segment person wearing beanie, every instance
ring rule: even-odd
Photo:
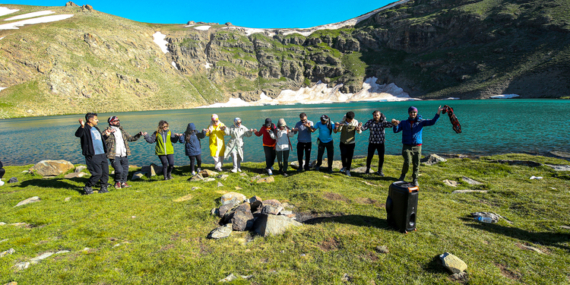
[[[190,162],[190,166],[191,172],[193,176],[197,173],[201,172],[201,165],[202,161],[201,154],[201,144],[200,140],[206,137],[206,133],[203,129],[201,132],[197,132],[195,125],[192,123],[187,124],[187,129],[180,138],[180,143],[185,143],[185,153],[189,158]]]
[[[378,151],[378,156],[379,160],[378,169],[376,173],[378,175],[384,177],[383,170],[384,159],[385,151],[385,128],[391,128],[394,126],[391,122],[387,122],[385,115],[378,110],[372,112],[373,118],[365,123],[362,127],[362,131],[370,130],[368,153],[366,165],[366,170],[365,174],[369,174],[370,170],[371,162],[373,158],[375,152]]]
[[[276,152],[275,150],[276,144],[276,140],[271,137],[271,133],[276,131],[276,126],[272,122],[271,118],[266,118],[264,125],[259,129],[261,130],[254,129],[254,134],[258,137],[263,136],[263,144],[266,161],[266,170],[268,175],[272,175],[272,168],[274,164],[276,156]]]
[[[289,128],[286,124],[285,120],[282,117],[278,122],[276,131],[270,133],[271,138],[276,140],[276,154],[278,162],[279,167],[279,171],[283,176],[287,177],[288,164],[288,160],[291,147],[290,137],[294,136],[293,132]]]
[[[225,152],[225,144],[224,137],[226,128],[225,124],[220,121],[217,114],[213,114],[211,117],[211,122],[208,128],[203,130],[206,131],[206,136],[209,136],[209,143],[210,153],[213,159],[214,159],[215,169],[216,170],[221,172],[222,171],[223,156]]]
[[[79,119],[80,125],[75,134],[76,137],[80,138],[81,142],[82,153],[85,157],[86,165],[91,175],[84,188],[84,195],[89,195],[94,193],[92,188],[99,182],[100,182],[101,187],[98,193],[108,193],[109,165],[108,166],[106,145],[102,139],[102,134],[98,127],[98,115],[95,113],[86,113],[84,122],[83,119]],[[108,136],[112,134],[110,130],[106,130],[104,135]]]
[[[443,109],[440,105],[433,119],[429,120],[423,119],[418,113],[418,109],[412,105],[408,110],[409,118],[402,121],[392,120],[394,133],[402,132],[402,141],[403,145],[402,154],[404,161],[400,178],[398,179],[403,182],[408,171],[411,162],[413,165],[413,172],[412,177],[414,186],[419,186],[418,180],[419,172],[419,165],[421,156],[422,142],[422,127],[434,125],[438,120],[441,112]]]
[[[339,132],[341,133],[340,142],[341,159],[343,168],[339,171],[344,173],[348,176],[351,176],[350,172],[352,160],[354,155],[355,143],[356,138],[355,135],[358,131],[359,135],[362,131],[361,126],[356,119],[354,119],[355,114],[351,111],[347,112],[342,121],[335,123],[335,133]]]
[[[294,134],[298,133],[297,154],[299,166],[298,171],[304,171],[310,170],[310,158],[312,143],[311,133],[314,132],[313,126],[313,122],[308,120],[306,113],[302,113],[298,116],[300,117],[300,121],[296,123],[295,127],[292,129]],[[303,160],[303,156],[306,158]],[[303,161],[305,162],[303,166]]]
[[[2,186],[6,183],[1,180],[3,177],[5,173],[5,168],[4,170],[3,165],[1,161],[0,162],[0,186]]]
[[[317,159],[316,170],[319,171],[322,164],[322,160],[325,148],[327,152],[328,164],[328,172],[332,174],[332,168],[334,157],[334,147],[332,135],[334,126],[334,124],[327,115],[322,115],[319,122],[318,121],[313,132],[316,130],[319,130],[319,135],[317,139],[318,153]]]
[[[228,128],[225,128],[225,135],[230,136],[230,139],[225,150],[224,159],[226,159],[231,155],[233,159],[233,169],[230,171],[234,173],[241,172],[241,162],[243,162],[244,155],[243,150],[243,137],[251,137],[253,133],[253,130],[248,130],[247,127],[243,126],[241,119],[238,117],[234,119],[234,124]]]
[[[162,169],[164,180],[168,180],[172,179],[172,172],[174,168],[174,152],[173,143],[179,142],[179,138],[183,135],[176,133],[172,133],[169,129],[169,125],[167,121],[163,120],[159,121],[157,130],[150,137],[145,131],[143,135],[148,143],[156,143],[155,149],[155,153],[159,158],[161,162],[163,167]]]
[[[142,132],[140,132],[134,136],[129,135],[123,128],[118,117],[116,116],[112,116],[108,118],[109,127],[105,129],[110,131],[111,135],[104,135],[105,142],[107,150],[107,157],[110,161],[115,171],[115,182],[114,187],[118,189],[131,187],[127,182],[129,167],[128,157],[132,154],[128,142],[132,142],[137,140],[142,136]]]

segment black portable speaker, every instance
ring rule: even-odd
[[[388,224],[401,232],[405,233],[416,230],[417,207],[418,203],[419,188],[409,183],[402,181],[398,181],[391,184],[389,188],[389,194],[386,202],[387,220]]]

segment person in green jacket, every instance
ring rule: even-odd
[[[163,166],[162,170],[163,174],[165,180],[169,180],[173,178],[171,174],[174,168],[174,158],[173,156],[174,152],[173,143],[177,143],[181,134],[176,133],[172,133],[169,129],[169,125],[167,121],[161,120],[158,125],[158,129],[149,137],[147,132],[143,133],[145,140],[149,143],[156,143],[155,149],[155,153],[159,158]]]

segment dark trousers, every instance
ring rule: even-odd
[[[283,151],[276,151],[277,158],[279,167],[279,170],[282,172],[286,172],[288,169],[288,160],[290,152],[290,150],[285,150]]]
[[[297,154],[298,158],[299,168],[303,168],[303,154],[305,157],[305,162],[304,167],[305,171],[310,169],[310,156],[312,144],[311,142],[306,143],[298,142],[297,147]]]
[[[190,167],[191,171],[195,171],[196,169],[195,167],[201,168],[202,158],[201,160],[201,155],[196,155],[198,156],[189,156],[190,162]]]
[[[266,161],[266,169],[270,169],[274,164],[276,156],[276,152],[274,147],[272,147],[264,146],[264,149]]]
[[[416,146],[408,145],[403,145],[402,154],[404,161],[402,169],[401,176],[405,176],[409,169],[410,164],[414,165],[413,166],[413,170],[412,177],[414,179],[418,179],[419,173],[419,167],[421,155],[421,151],[422,147],[421,145]]]
[[[163,170],[163,175],[165,178],[167,177],[169,172],[171,172],[174,167],[174,158],[173,154],[168,154],[170,155],[159,155],[159,158],[161,162],[163,167],[162,172]]]
[[[106,188],[109,178],[109,167],[107,158],[105,154],[98,154],[100,155],[87,156],[85,157],[86,163],[87,168],[91,174],[91,176],[85,185],[88,187],[94,187],[99,180],[101,183],[101,187]]]
[[[129,167],[128,157],[115,157],[115,159],[110,160],[112,166],[113,166],[115,173],[115,183],[120,182],[118,183],[123,183],[127,182]]]
[[[323,142],[318,143],[318,148],[317,165],[315,165],[321,167],[322,163],[322,158],[326,147],[328,162],[328,166],[331,170],[332,168],[334,157],[334,148],[333,141],[331,141],[327,143],[321,143]]]
[[[355,146],[355,144],[345,144],[341,142],[340,145],[341,157],[342,165],[345,170],[350,170],[354,152]]]
[[[385,150],[385,145],[383,144],[377,144],[369,143],[368,150],[367,162],[366,165],[367,169],[370,169],[371,163],[374,155],[377,150],[378,152],[379,163],[378,166],[378,172],[382,172],[384,160]]]
[[[5,169],[1,168],[0,169],[0,179],[3,178],[3,177],[5,173]]]

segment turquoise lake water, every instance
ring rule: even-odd
[[[372,117],[372,112],[377,109],[384,113],[389,120],[393,118],[403,120],[407,118],[407,108],[412,105],[416,106],[423,117],[432,119],[439,105],[447,104],[453,107],[462,127],[463,133],[457,135],[453,130],[447,114],[443,115],[435,126],[423,128],[423,154],[464,154],[479,155],[517,152],[543,154],[556,150],[569,152],[570,100],[550,100],[515,99],[511,100],[470,100],[354,103],[279,106],[198,109],[99,114],[101,130],[107,126],[106,119],[112,115],[117,115],[126,131],[132,134],[142,131],[153,133],[159,120],[167,120],[172,131],[182,133],[191,121],[200,129],[208,127],[211,113],[217,113],[225,125],[232,125],[234,117],[240,117],[246,127],[259,129],[267,117],[271,118],[274,122],[283,117],[291,128],[299,119],[299,113],[304,112],[308,114],[308,118],[316,124],[322,114],[326,114],[334,121],[340,120],[347,111],[355,112],[357,121],[364,123]],[[33,164],[45,159],[62,159],[77,163],[84,163],[79,140],[74,134],[83,115],[60,116],[0,120],[0,159],[7,165],[18,165]],[[136,165],[145,165],[153,162],[159,164],[159,160],[154,153],[154,145],[149,144],[142,138],[130,144],[132,152],[130,163]],[[264,161],[261,137],[244,138],[245,161]],[[386,129],[386,154],[401,154],[401,133],[396,134],[390,129]],[[355,155],[366,155],[369,133],[366,131],[357,136]],[[175,165],[185,165],[189,163],[182,144],[176,144],[175,149]],[[207,138],[202,140],[203,160],[211,164]],[[341,159],[338,144],[340,134],[334,134],[336,159]],[[313,136],[312,159],[316,159],[317,153],[316,145],[317,131]],[[296,160],[296,137],[291,139],[294,148],[289,161]]]

